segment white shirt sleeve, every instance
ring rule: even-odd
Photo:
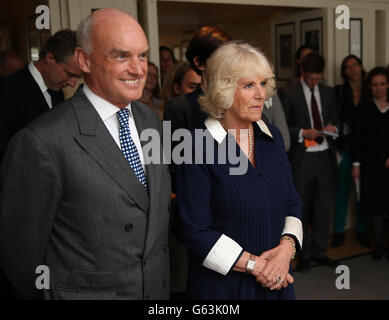
[[[203,266],[209,269],[217,272],[223,275],[227,275],[227,274],[233,266],[241,253],[243,249],[240,245],[230,238],[223,234],[218,240],[213,247],[203,262]]]
[[[303,238],[303,231],[302,224],[301,220],[295,217],[291,216],[287,216],[285,219],[285,223],[283,233],[282,231],[283,236],[285,234],[289,234],[294,235],[297,239],[300,245],[300,248],[302,248]]]

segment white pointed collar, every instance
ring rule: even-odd
[[[205,121],[204,123],[206,127],[212,136],[219,144],[222,143],[227,134],[227,132],[223,127],[218,120],[211,116],[209,116]],[[258,120],[257,123],[263,133],[267,135],[269,137],[273,139],[273,137],[269,129],[263,120]]]

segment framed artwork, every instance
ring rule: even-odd
[[[349,40],[349,54],[353,54],[362,60],[362,46],[363,42],[362,33],[362,19],[358,18],[352,18],[350,19]]]
[[[294,73],[294,64],[295,42],[295,25],[292,21],[292,23],[287,23],[275,25],[275,41],[276,51],[275,49],[276,57],[276,73],[277,79],[282,81],[287,80],[293,77]]]
[[[323,53],[323,18],[315,18],[317,19],[303,20],[300,23],[300,45],[304,45],[304,44],[308,45],[315,51],[322,55]]]

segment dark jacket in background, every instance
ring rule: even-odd
[[[8,143],[14,134],[49,109],[49,107],[39,86],[30,72],[27,65],[26,67],[9,76],[2,79],[0,89],[0,162],[4,155]],[[62,102],[64,99],[63,92],[59,90],[58,95],[62,95]]]

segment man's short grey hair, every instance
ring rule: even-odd
[[[89,54],[92,52],[93,48],[92,33],[94,21],[95,16],[92,14],[82,20],[79,25],[77,31],[77,46],[82,48],[83,49],[85,53]]]
[[[207,113],[216,118],[221,118],[226,110],[232,106],[237,85],[239,79],[247,77],[254,77],[258,75],[266,79],[266,100],[275,93],[275,77],[272,66],[261,50],[246,43],[239,41],[235,41],[224,44],[215,51],[207,62],[205,73],[207,84],[204,94],[198,100],[202,110]]]

